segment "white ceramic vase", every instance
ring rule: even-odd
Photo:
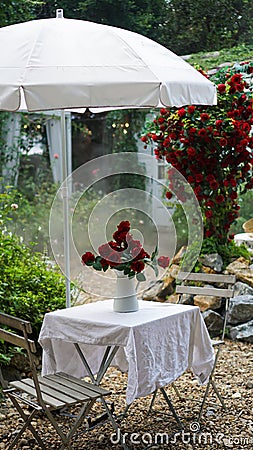
[[[113,306],[113,311],[122,313],[138,311],[139,305],[138,300],[136,294],[135,286],[136,282],[135,278],[130,279],[129,277],[123,274],[123,272],[115,270],[116,274],[117,274],[116,289]]]

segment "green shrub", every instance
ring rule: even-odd
[[[30,247],[23,243],[21,238],[9,231],[9,227],[16,209],[17,204],[12,203],[14,197],[12,192],[6,192],[0,195],[1,212],[0,217],[0,297],[1,311],[21,318],[30,320],[34,333],[33,337],[37,340],[43,319],[45,313],[56,309],[65,307],[65,280],[62,274],[55,269],[50,268],[47,260],[44,255],[38,252],[33,252]],[[8,363],[12,355],[4,344],[0,342],[0,363]]]
[[[234,240],[229,240],[224,244],[220,243],[213,237],[203,239],[200,256],[214,253],[218,253],[222,257],[223,261],[223,270],[234,259],[241,257],[241,256],[249,260],[251,256],[244,243],[239,246],[235,244]],[[188,243],[188,228],[186,218],[182,207],[178,206],[175,211],[173,215],[173,219],[175,226],[177,234],[177,251],[184,245],[186,246]],[[253,191],[248,191],[248,195],[244,193],[245,207],[245,211],[250,210],[252,203],[249,202],[250,198],[252,198]],[[197,262],[194,270],[199,271],[201,265]],[[242,221],[244,221],[248,218],[245,213],[246,219]],[[193,253],[194,251],[194,242],[193,244]],[[188,257],[191,257],[191,253],[190,253]],[[242,232],[242,230],[237,232]],[[244,211],[244,208],[241,209]]]
[[[233,63],[240,61],[245,61],[252,60],[252,54],[253,48],[252,44],[247,45],[245,44],[241,44],[232,48],[225,48],[215,52],[201,52],[190,55],[192,56],[186,61],[192,65],[196,65],[197,64],[204,68],[204,70],[212,69],[218,66],[227,62],[227,66]]]
[[[200,257],[206,254],[218,253],[222,257],[223,261],[223,270],[231,262],[236,259],[242,256],[246,259],[250,260],[250,254],[245,245],[244,244],[237,246],[233,240],[229,241],[224,244],[217,242],[213,237],[203,239],[201,253]]]
[[[53,185],[48,183],[44,183],[37,188],[37,192],[33,199],[29,199],[19,191],[12,188],[5,190],[9,196],[9,204],[12,196],[12,202],[18,204],[18,209],[11,212],[11,218],[13,219],[9,224],[8,228],[17,235],[22,236],[25,243],[35,251],[45,252],[45,253],[50,254],[49,236],[49,217],[52,203],[58,187],[58,185]]]

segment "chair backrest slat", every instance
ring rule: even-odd
[[[205,282],[224,283],[231,284],[233,285],[236,281],[236,276],[234,275],[215,274],[201,273],[195,273],[179,272],[177,278],[178,281],[194,281],[201,282],[201,281]]]
[[[19,318],[2,313],[0,313],[0,325],[8,327],[8,330],[0,327],[0,338],[12,345],[25,349],[27,352],[30,364],[30,367],[36,391],[39,402],[43,402],[38,380],[37,375],[36,362],[35,364],[36,345],[34,341],[28,338],[28,334],[32,333],[32,328],[30,322]],[[9,329],[18,330],[22,332],[22,335],[16,334],[16,331],[10,331]]]
[[[194,295],[212,296],[219,297],[232,297],[233,295],[233,289],[223,289],[212,287],[208,287],[190,286],[178,285],[176,288],[176,293]]]
[[[0,312],[0,324],[5,325],[11,328],[13,328],[17,330],[24,331],[24,327],[26,332],[26,333],[31,334],[32,332],[32,328],[30,322],[25,320],[14,317],[4,313]]]
[[[36,353],[36,346],[34,341],[30,340],[31,339],[27,340],[25,338],[14,333],[6,330],[0,329],[0,339],[2,339],[7,342],[12,344],[13,345],[20,347],[29,351],[29,349],[32,353]]]
[[[197,295],[210,296],[230,298],[233,297],[234,291],[234,286],[236,279],[235,275],[214,274],[202,273],[195,273],[179,272],[176,280],[182,282],[176,286],[176,293],[182,294]],[[214,283],[220,287],[205,285],[199,285],[199,284],[208,283]],[[191,284],[192,281],[195,284]]]
[[[227,317],[230,299],[234,296],[234,285],[236,281],[236,276],[234,275],[215,274],[201,273],[195,273],[179,272],[176,280],[182,282],[176,286],[176,293],[179,294],[178,302],[180,302],[181,296],[182,294],[186,294],[196,296],[196,295],[209,296],[220,297],[225,298],[225,312],[223,324],[222,331],[221,339],[224,340],[225,333],[226,329]],[[210,283],[212,286],[205,285]]]

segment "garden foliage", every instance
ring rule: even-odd
[[[253,159],[253,138],[251,134],[251,128],[253,124],[253,110],[252,87],[251,83],[253,70],[253,63],[245,63],[218,71],[213,77],[213,81],[218,85],[218,102],[217,106],[208,107],[204,106],[190,106],[177,109],[161,109],[160,114],[153,122],[148,124],[142,139],[146,143],[153,141],[156,145],[155,154],[158,159],[165,159],[168,163],[168,186],[167,199],[171,198],[175,189],[173,173],[173,168],[178,169],[192,187],[202,209],[204,224],[204,233],[206,238],[211,238],[219,244],[226,244],[231,225],[235,222],[239,214],[238,194],[242,194],[253,187],[252,167]],[[187,194],[182,187],[177,199],[183,203]]]
[[[40,253],[33,252],[28,246],[24,244],[22,238],[11,232],[9,226],[11,222],[15,221],[15,217],[18,213],[18,203],[12,202],[17,198],[15,193],[9,190],[0,195],[1,214],[0,215],[0,297],[1,311],[24,319],[30,320],[34,331],[34,338],[37,339],[43,319],[45,313],[65,306],[65,281],[63,276],[56,270],[50,267],[46,258]],[[8,363],[11,355],[0,341],[0,363]]]

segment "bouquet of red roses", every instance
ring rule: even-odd
[[[140,241],[133,238],[133,237],[130,233],[130,221],[123,221],[117,226],[117,230],[113,234],[113,240],[101,245],[98,249],[99,256],[95,256],[92,252],[85,252],[81,257],[83,265],[91,266],[96,270],[105,272],[108,268],[116,269],[122,272],[130,278],[136,277],[139,281],[145,281],[145,275],[142,273],[146,265],[152,267],[157,277],[158,273],[157,265],[165,268],[169,266],[170,259],[168,257],[162,256],[157,259],[157,247],[151,256],[144,250]]]

